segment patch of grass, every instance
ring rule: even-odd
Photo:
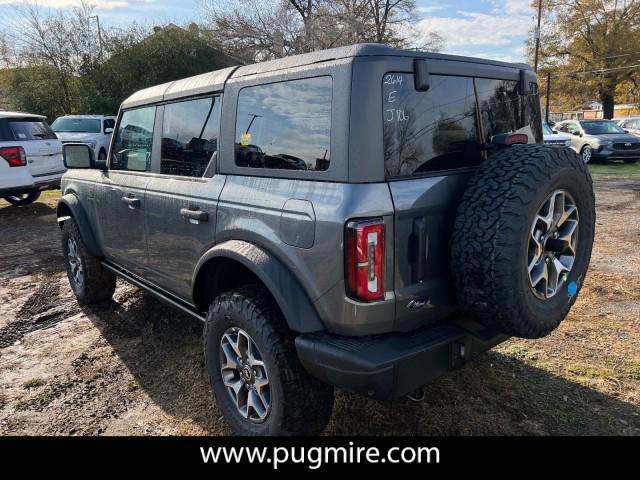
[[[23,388],[28,389],[37,388],[41,386],[45,385],[45,381],[39,378],[33,378],[23,383]]]
[[[640,359],[633,361],[629,367],[625,370],[625,372],[631,379],[640,381]]]
[[[14,406],[15,411],[22,411],[26,410],[31,406],[32,402],[31,400],[21,399],[16,402]]]
[[[574,363],[570,363],[565,367],[567,371],[574,375],[591,379],[601,378],[606,379],[612,379],[616,377],[612,369],[600,366],[587,365]]]
[[[629,164],[618,162],[612,162],[605,164],[589,164],[588,167],[594,179],[635,179],[640,177],[640,162],[633,164]]]
[[[534,361],[538,359],[539,355],[539,351],[533,348],[526,344],[520,343],[507,344],[509,345],[499,347],[498,350],[505,354],[518,359],[523,360]]]

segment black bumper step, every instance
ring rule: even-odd
[[[460,367],[468,360],[506,340],[508,336],[487,331],[474,322],[464,321],[426,327],[409,332],[362,337],[345,337],[321,333],[299,335],[295,341],[299,358],[309,373],[326,382],[351,391],[379,399],[392,399],[406,394],[428,383],[447,371]]]

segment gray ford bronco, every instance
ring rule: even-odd
[[[67,169],[57,210],[66,269],[72,289],[82,305],[111,299],[117,275],[204,323],[204,358],[217,404],[235,432],[242,434],[315,434],[322,431],[331,415],[335,386],[381,400],[405,395],[510,337],[538,338],[548,334],[565,318],[583,284],[591,254],[595,219],[593,185],[585,165],[571,149],[542,146],[542,129],[535,74],[527,65],[394,49],[379,45],[363,44],[216,71],[142,90],[123,101],[107,160],[96,159],[87,144],[65,144],[64,153]]]

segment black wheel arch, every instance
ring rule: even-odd
[[[291,330],[302,333],[308,333],[325,329],[317,311],[303,287],[293,273],[275,256],[260,246],[242,240],[229,240],[210,249],[201,258],[195,268],[192,280],[192,300],[198,311],[206,311],[214,298],[220,293],[245,284],[258,282],[264,286],[274,299]]]
[[[73,218],[77,225],[84,243],[88,251],[93,255],[99,257],[104,256],[96,239],[85,211],[78,197],[72,193],[67,193],[60,198],[57,205],[57,221],[60,228],[62,228],[65,221],[69,218]]]

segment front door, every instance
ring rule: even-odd
[[[145,202],[149,270],[147,276],[151,282],[187,301],[191,300],[192,276],[197,262],[206,251],[214,245],[217,208],[217,202],[225,181],[225,176],[213,173],[218,141],[218,128],[220,113],[220,96],[185,100],[166,104],[158,117],[162,117],[161,150],[158,161],[153,168],[155,174],[147,186]]]
[[[107,259],[112,261],[134,273],[145,274],[147,262],[147,246],[145,228],[145,218],[147,211],[145,192],[149,181],[156,107],[152,106],[127,110],[122,115],[111,151],[109,169],[100,188],[100,201],[103,208],[101,213],[104,217],[100,223],[105,227],[102,233],[104,253]]]

